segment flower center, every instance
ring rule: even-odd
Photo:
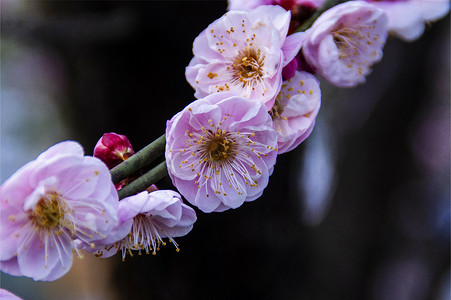
[[[250,82],[263,76],[263,72],[262,68],[264,65],[264,57],[261,52],[261,50],[250,47],[246,47],[245,50],[240,52],[234,61],[233,66],[234,71],[235,69],[234,80],[239,81],[243,84],[243,87]]]
[[[211,196],[210,191],[225,198],[230,194],[237,196],[241,196],[248,192],[248,188],[259,187],[257,180],[259,180],[262,174],[261,165],[257,160],[263,159],[272,151],[277,151],[277,149],[268,145],[259,142],[255,132],[248,128],[244,129],[242,132],[236,131],[228,127],[223,122],[229,122],[228,119],[232,115],[226,113],[222,119],[217,123],[211,119],[208,120],[208,130],[203,125],[199,130],[193,131],[187,130],[185,134],[187,138],[185,146],[177,150],[178,167],[185,173],[195,175],[194,184],[204,194],[207,198]],[[175,150],[169,149],[169,153]],[[191,107],[187,110],[191,112]],[[197,117],[193,114],[193,119]]]
[[[216,161],[223,161],[227,159],[231,154],[231,146],[232,142],[224,136],[221,136],[214,138],[207,143],[206,146],[207,150],[210,154],[210,158]]]
[[[333,33],[333,35],[334,41],[340,51],[340,58],[345,58],[350,55],[351,55],[351,50],[357,50],[357,46],[359,45],[359,39],[361,39],[361,33],[357,30],[353,30],[349,28],[343,28]],[[353,54],[356,55],[358,54]]]
[[[339,56],[339,60],[342,60],[347,67],[356,71],[360,75],[367,74],[372,63],[378,59],[380,43],[378,42],[379,34],[375,34],[372,32],[376,27],[376,25],[368,26],[370,25],[360,25],[358,29],[350,28],[341,28],[333,33],[333,38],[337,47],[340,52]]]
[[[36,206],[33,210],[31,216],[33,224],[36,228],[41,229],[54,229],[61,224],[64,219],[65,215],[64,209],[61,204],[60,195],[55,192],[49,192],[40,198]]]

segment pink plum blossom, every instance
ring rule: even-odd
[[[186,70],[185,74],[188,81],[195,90],[195,98],[201,98],[214,93],[230,91],[247,98],[266,104],[268,110],[271,109],[282,82],[281,69],[290,62],[298,52],[301,46],[303,34],[298,33],[287,36],[290,20],[290,13],[278,6],[261,6],[251,11],[230,11],[207,27],[195,40],[193,44],[193,52],[194,56]]]
[[[312,69],[333,84],[342,87],[351,87],[364,82],[366,77],[371,71],[371,66],[382,58],[382,49],[385,43],[387,35],[387,17],[382,10],[365,2],[355,1],[350,1],[338,5],[328,10],[320,16],[306,33],[306,38],[302,48],[302,54]]]
[[[277,156],[277,136],[275,131],[272,127],[272,121],[265,106],[261,103],[229,93],[220,93],[211,95],[193,102],[182,111],[177,114],[167,123],[166,134],[167,143],[165,153],[168,171],[173,183],[184,197],[192,204],[205,212],[222,211],[240,206],[246,201],[256,200],[263,192],[268,183],[269,176],[272,172]]]
[[[137,250],[140,255],[142,250],[147,254],[151,253],[154,254],[160,249],[160,245],[166,245],[166,242],[162,239],[167,238],[176,248],[178,253],[179,247],[173,238],[183,236],[190,232],[197,218],[194,210],[182,202],[181,196],[176,192],[169,190],[156,190],[150,193],[146,191],[123,199],[120,201],[118,210],[119,224],[113,231],[110,238],[99,242],[94,249],[86,249],[89,251],[94,251],[98,257],[109,257],[117,253],[118,249],[122,250],[122,259],[124,260],[127,253],[132,254],[132,250]],[[103,242],[103,246],[98,244]]]
[[[131,144],[126,136],[118,134],[112,132],[110,133],[105,133],[99,140],[96,144],[94,150],[94,156],[100,159],[111,169],[120,163],[127,159],[134,154],[134,151]]]
[[[308,18],[312,16],[316,9],[323,5],[324,0],[228,0],[228,10],[250,10],[262,5],[278,5],[291,12],[291,17],[289,33],[290,34],[296,31],[298,27],[302,25]]]
[[[420,37],[424,31],[425,27],[425,23],[435,21],[445,16],[449,12],[450,6],[450,0],[388,0],[382,1],[366,0],[366,2],[370,3],[382,9],[388,15],[388,30],[396,36],[406,41],[412,41]]]
[[[319,81],[312,75],[306,72],[297,71],[295,76],[288,80],[283,82],[281,90],[276,99],[275,104],[270,113],[273,118],[273,125],[277,132],[278,136],[278,143],[279,155],[292,150],[308,137],[313,129],[315,123],[315,119],[319,111],[321,100],[321,91],[319,85]]]
[[[0,236],[1,240],[0,251],[0,269],[9,274],[31,277],[35,280],[54,280],[65,274],[71,267],[73,250],[78,251],[75,247],[75,239],[87,244],[105,237],[117,223],[118,196],[111,179],[110,173],[104,163],[95,157],[84,156],[83,149],[77,142],[66,141],[55,145],[21,168],[3,183],[0,188]]]
[[[5,300],[21,300],[23,299],[19,297],[4,289],[0,289],[0,299]]]

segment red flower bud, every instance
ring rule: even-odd
[[[298,64],[296,58],[295,58],[289,62],[282,70],[282,76],[284,81],[285,81],[291,78],[295,75]]]
[[[100,159],[111,169],[120,163],[127,159],[135,153],[128,139],[125,135],[122,135],[114,133],[105,133],[99,140],[96,145],[94,151],[94,156]]]

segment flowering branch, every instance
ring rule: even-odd
[[[232,10],[203,30],[193,43],[193,58],[185,71],[186,79],[195,90],[196,99],[166,123],[166,133],[136,154],[126,136],[113,133],[105,133],[95,146],[93,157],[85,156],[82,146],[71,140],[54,145],[21,168],[0,186],[0,227],[4,229],[0,251],[0,270],[15,275],[22,275],[38,280],[54,280],[64,275],[72,266],[72,255],[82,249],[101,257],[108,257],[122,250],[122,257],[134,251],[156,254],[165,237],[179,250],[173,237],[186,236],[196,220],[195,210],[182,202],[182,197],[205,213],[234,209],[261,196],[267,185],[278,155],[293,150],[311,134],[321,103],[321,91],[316,74],[338,87],[352,87],[365,82],[373,64],[382,59],[382,49],[391,30],[407,41],[417,39],[424,30],[424,23],[445,16],[449,10],[449,0],[422,1],[420,14],[416,0],[392,1],[369,1],[325,0],[306,2],[271,0],[275,4],[283,2],[287,9],[277,5],[262,5],[249,10],[251,3],[261,1],[228,0],[237,9],[240,1],[246,9]],[[158,190],[150,186],[168,175],[178,191]],[[406,15],[419,16],[407,25],[397,23],[402,6],[406,8]],[[165,160],[141,176],[139,171],[148,166],[164,153],[166,148]]]
[[[297,32],[302,32],[306,30],[312,26],[312,25],[321,14],[327,10],[334,6],[339,2],[341,2],[338,0],[326,0],[321,7],[318,8],[313,15],[302,24],[296,31]]]
[[[165,160],[158,165],[123,188],[118,192],[119,196],[119,200],[124,198],[135,194],[146,189],[156,182],[168,175],[167,169]],[[161,139],[160,137],[157,141]],[[146,146],[143,150],[147,148]],[[164,136],[161,137],[164,139]]]
[[[163,153],[164,151],[166,141],[165,139],[165,135],[162,136],[123,162],[112,169],[111,172],[112,180],[115,184],[126,178],[151,163]]]

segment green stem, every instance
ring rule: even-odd
[[[126,186],[120,190],[119,190],[118,194],[120,199],[136,194],[146,189],[161,179],[168,175],[168,173],[165,160],[158,165]]]
[[[112,180],[115,184],[126,178],[151,163],[163,153],[165,148],[165,135],[162,136],[120,164],[112,169],[111,171]]]
[[[305,31],[311,27],[312,25],[320,15],[324,12],[337,4],[343,1],[337,0],[326,0],[320,8],[308,19],[296,30],[296,32],[300,32]]]

